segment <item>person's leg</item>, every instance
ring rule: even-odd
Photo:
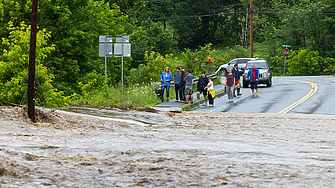
[[[180,94],[180,99],[181,101],[185,101],[184,97],[185,98],[183,91],[183,87],[180,87],[180,92],[179,90]]]
[[[258,96],[258,82],[255,82],[256,95]]]
[[[197,98],[198,102],[200,99],[200,91],[199,90],[201,89],[197,89]]]
[[[234,96],[234,92],[235,86],[233,86],[235,85],[231,86],[231,100],[233,101]]]
[[[187,103],[188,103],[190,99],[189,100],[190,88],[191,87],[187,86],[185,88],[186,99]]]
[[[179,88],[179,84],[176,84],[175,86],[176,100],[177,102],[179,100],[178,96]]]
[[[178,91],[180,96],[180,101],[183,101],[182,91],[182,87],[179,87]]]
[[[238,82],[237,89],[237,95],[242,95],[240,91],[240,84]]]
[[[206,105],[207,103],[208,98],[207,95],[207,89],[203,91],[204,98],[205,100]]]
[[[252,96],[254,96],[255,83],[254,82],[250,82],[250,84],[252,92]]]
[[[170,86],[168,86],[170,85],[166,86],[166,90],[167,102],[169,102],[169,90]]]
[[[227,86],[227,90],[229,102],[231,99],[231,93],[232,95],[231,87],[229,86]]]
[[[233,96],[236,97],[236,83],[235,81],[234,91],[233,92]]]
[[[210,106],[211,105],[213,105],[213,98],[211,94],[208,94],[208,98]]]
[[[164,101],[164,93],[165,87],[166,86],[162,85],[162,98]]]

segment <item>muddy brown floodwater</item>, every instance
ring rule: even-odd
[[[31,123],[27,118],[25,109],[20,108],[0,107],[0,187],[141,187],[264,187],[335,187],[335,116],[318,115],[274,114],[220,113],[200,113],[184,112],[180,113],[160,112],[155,113],[130,111],[122,113],[136,116],[140,115],[150,120],[151,124],[125,122],[55,113],[45,109],[38,109],[38,123]]]

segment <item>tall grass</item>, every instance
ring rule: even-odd
[[[153,106],[161,102],[155,93],[155,85],[135,85],[124,88],[123,97],[122,94],[121,87],[103,87],[99,90],[88,92],[83,92],[83,94],[77,95],[73,95],[70,100],[71,103],[75,103],[86,102],[93,105],[113,105],[120,106],[131,105],[135,107],[144,107]],[[171,92],[172,87],[169,91]]]

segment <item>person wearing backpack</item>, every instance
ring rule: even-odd
[[[234,97],[236,97],[235,93],[236,93],[235,91],[237,90],[237,96],[243,95],[240,93],[240,73],[238,69],[238,65],[237,62],[234,66],[233,70],[232,71],[232,72],[235,76],[235,84],[234,93]]]

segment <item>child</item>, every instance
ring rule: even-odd
[[[207,93],[209,101],[209,106],[213,106],[215,94],[213,82],[213,78],[211,77],[209,77],[209,81],[208,85],[203,89],[207,89]]]

